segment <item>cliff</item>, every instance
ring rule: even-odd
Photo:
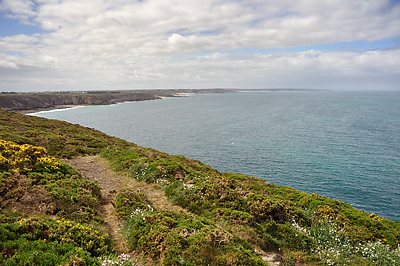
[[[42,109],[47,109],[56,108],[61,106],[78,105],[105,105],[128,101],[139,101],[160,99],[160,97],[150,92],[117,92],[92,92],[70,93],[42,93],[36,94],[32,93],[20,94],[0,94],[0,109],[11,111],[18,111]]]

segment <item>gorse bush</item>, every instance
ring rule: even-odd
[[[0,170],[6,171],[7,170],[11,170],[14,172],[24,172],[24,173],[32,171],[34,167],[36,171],[40,170],[44,171],[45,170],[51,171],[60,169],[61,165],[61,162],[53,157],[47,156],[47,150],[42,147],[38,147],[31,145],[27,144],[19,145],[9,141],[5,141],[0,139]]]
[[[98,131],[59,121],[55,121],[13,113],[5,112],[0,110],[0,265],[99,265],[103,262],[98,257],[106,258],[111,263],[116,256],[110,241],[110,237],[97,227],[86,223],[99,224],[103,223],[99,213],[101,194],[99,186],[95,183],[82,177],[78,171],[67,164],[56,158],[98,153],[100,149],[108,145],[125,146],[126,142],[106,135]],[[125,256],[123,260],[126,265],[133,265]],[[32,214],[43,218],[33,218]],[[117,261],[123,261],[119,257]]]
[[[112,252],[110,237],[95,227],[87,224],[76,223],[76,222],[63,219],[59,220],[56,220],[57,226],[52,227],[50,231],[50,237],[53,237],[55,239],[61,239],[61,242],[66,243],[72,243],[83,248],[87,251],[93,256],[98,256]]]
[[[53,157],[47,155],[47,150],[42,147],[38,147],[26,144],[20,145],[8,141],[0,140],[0,152],[3,163],[0,170],[0,206],[17,208],[21,210],[34,211],[43,211],[48,214],[51,214],[80,221],[86,221],[99,220],[99,212],[101,194],[100,189],[97,184],[83,178],[75,169],[63,162]]]
[[[66,220],[39,219],[37,218],[20,218],[8,219],[3,216],[0,220],[0,265],[100,265],[100,261],[96,257],[109,254],[113,252],[110,243],[110,237],[95,227]]]
[[[97,257],[113,253],[110,237],[99,229],[91,225],[79,223],[74,221],[89,222],[101,221],[99,212],[101,193],[97,184],[83,178],[75,169],[56,158],[48,155],[46,149],[28,144],[20,145],[10,141],[0,140],[0,204],[2,212],[6,214],[15,209],[27,214],[34,212],[55,215],[73,220],[59,220],[31,218],[14,218],[0,214],[0,265],[101,265]]]
[[[26,144],[20,145],[13,142],[0,139],[0,172],[5,172],[10,171],[18,173],[27,174],[31,172],[38,173],[61,173],[65,175],[68,174],[78,174],[78,172],[68,165],[53,156],[49,156],[47,151],[45,148]]]

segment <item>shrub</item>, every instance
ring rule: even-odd
[[[131,248],[139,250],[147,254],[164,265],[267,265],[255,253],[250,244],[246,241],[235,237],[230,233],[223,229],[215,226],[213,221],[199,216],[188,214],[172,212],[153,212],[142,215],[137,215],[128,220],[126,225],[129,244]]]
[[[161,171],[156,167],[152,165],[147,165],[143,162],[139,162],[134,164],[129,168],[129,172],[131,176],[140,181],[144,181],[148,183],[154,183],[158,180],[157,179],[161,177]]]
[[[119,217],[124,219],[131,218],[131,216],[137,215],[144,212],[153,211],[153,208],[149,205],[151,204],[144,193],[140,192],[136,190],[128,189],[123,189],[114,197],[113,204],[116,210]]]
[[[0,110],[0,139],[7,141],[12,141],[17,144],[27,144],[46,148],[50,156],[69,158],[77,156],[98,154],[104,148],[108,146],[122,147],[126,147],[129,143],[118,138],[109,136],[99,131],[78,125],[56,120],[51,120],[43,118],[25,115],[17,113]]]
[[[8,141],[0,140],[0,154],[4,157],[0,175],[0,206],[4,207],[8,206],[12,207],[19,206],[18,209],[28,209],[25,211],[36,211],[40,210],[52,214],[67,218],[85,221],[99,220],[98,213],[100,202],[101,194],[99,186],[95,183],[83,178],[75,169],[63,162],[53,157],[47,155],[47,149],[26,144],[21,145]]]
[[[0,265],[62,265],[71,264],[79,262],[79,265],[100,265],[99,260],[95,257],[108,254],[113,251],[110,242],[109,236],[93,226],[81,224],[66,220],[57,220],[32,218],[12,219],[2,217],[0,225]]]

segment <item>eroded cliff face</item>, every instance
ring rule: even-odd
[[[160,97],[155,94],[146,92],[129,92],[117,93],[72,93],[54,94],[50,93],[38,94],[0,94],[0,109],[11,111],[19,111],[41,109],[55,108],[59,106],[74,105],[105,105],[128,101],[138,101],[160,99]]]

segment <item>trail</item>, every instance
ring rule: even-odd
[[[159,190],[159,184],[150,184],[138,181],[125,175],[114,172],[110,166],[107,160],[98,156],[87,156],[71,159],[66,159],[63,161],[80,170],[83,177],[87,177],[92,181],[96,181],[102,190],[102,198],[100,211],[104,220],[107,225],[107,229],[111,237],[115,250],[120,253],[128,254],[138,261],[136,265],[154,265],[153,262],[145,259],[140,255],[130,251],[127,246],[127,241],[122,231],[122,227],[111,202],[112,198],[109,191],[118,191],[124,188],[129,188],[138,190],[146,195],[156,210],[182,212],[186,213],[188,211],[179,206],[174,205],[170,202],[163,191]],[[258,251],[260,257],[271,266],[275,266],[280,265],[279,259],[280,255],[275,252],[266,253],[262,251]]]
[[[100,210],[102,216],[108,228],[107,228],[113,242],[113,246],[117,252],[122,253],[129,254],[134,257],[140,262],[140,256],[133,254],[130,251],[127,246],[127,241],[124,235],[121,231],[122,227],[111,202],[112,198],[110,195],[110,191],[118,191],[124,188],[130,188],[138,190],[145,194],[152,204],[155,209],[159,210],[178,211],[187,212],[186,210],[169,202],[164,192],[158,189],[159,185],[157,184],[149,184],[135,180],[124,175],[113,172],[107,160],[98,156],[86,156],[72,159],[65,159],[64,161],[70,165],[80,170],[83,177],[87,177],[92,181],[97,181],[97,184],[102,188],[102,198]],[[149,265],[152,263],[146,260],[145,265]]]

